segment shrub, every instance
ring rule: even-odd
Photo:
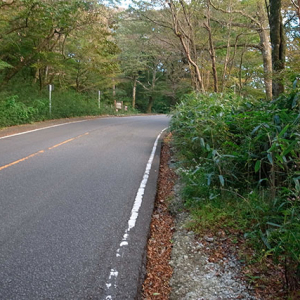
[[[242,223],[246,220],[248,225],[246,236],[258,245],[262,245],[268,256],[272,255],[279,261],[284,261],[288,270],[292,270],[291,274],[295,277],[300,270],[300,136],[300,116],[299,112],[300,104],[300,91],[295,87],[289,94],[284,95],[272,102],[265,102],[252,99],[244,99],[231,95],[222,94],[198,95],[193,94],[186,96],[173,112],[171,123],[171,128],[174,138],[174,143],[179,161],[179,170],[185,183],[183,193],[187,207],[194,209],[205,209],[215,207],[217,215],[220,207],[231,215],[236,213],[236,221]],[[201,213],[201,223],[205,222],[205,213]]]

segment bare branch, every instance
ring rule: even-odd
[[[260,25],[258,21],[250,15],[246,14],[244,11],[238,10],[234,10],[228,11],[223,9],[219,7],[217,7],[213,4],[211,0],[208,0],[211,5],[212,5],[214,9],[218,10],[224,13],[231,14],[231,13],[238,14],[239,14],[249,19],[254,23],[258,25],[260,28]]]
[[[150,21],[155,24],[164,28],[167,28],[172,30],[173,32],[173,28],[169,25],[165,25],[167,24],[159,22],[158,21],[151,18],[146,15],[141,13],[141,16],[148,20],[149,21]]]
[[[145,90],[149,91],[151,89],[147,87],[143,84],[143,83],[138,80],[137,79],[137,83],[139,83]]]
[[[258,31],[256,30],[260,30],[261,29],[256,26],[255,26],[248,24],[238,23],[232,22],[232,26],[243,28],[245,28],[252,29]],[[226,27],[229,23],[228,22],[213,18],[211,18],[211,20],[218,23],[222,25],[226,25]]]
[[[299,5],[293,0],[291,0],[292,4],[294,5],[296,9],[299,9]]]
[[[6,1],[3,0],[1,4],[0,5],[0,9],[5,6],[9,6],[14,4],[15,1],[14,0],[10,1],[12,2]]]
[[[239,48],[244,47],[249,48],[253,48],[257,49],[261,51],[263,50],[263,47],[261,45],[257,44],[249,44],[246,43],[242,44],[230,44],[229,47],[232,48],[236,47]],[[214,46],[214,49],[219,50],[219,49],[223,49],[227,48],[227,45],[224,45],[220,46]],[[202,49],[197,48],[197,50],[201,50],[208,51],[210,50],[207,48],[200,48]]]

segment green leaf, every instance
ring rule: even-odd
[[[289,125],[290,124],[286,125],[278,135],[279,138],[283,136],[286,132],[289,126]]]
[[[219,175],[219,179],[222,186],[226,185],[225,184],[224,177],[221,175]]]
[[[261,232],[260,233],[261,238],[265,245],[268,249],[271,249],[271,247],[265,235]]]
[[[267,181],[267,179],[265,178],[261,179],[258,181],[257,187],[258,186],[264,181]]]
[[[295,183],[295,188],[298,193],[300,192],[300,188],[299,177],[295,178],[293,178],[293,179]]]
[[[280,228],[283,226],[270,222],[266,222],[266,224],[276,227]]]
[[[284,152],[280,155],[285,156],[292,151],[294,147],[297,142],[295,141],[294,141],[283,151]]]
[[[207,185],[210,186],[211,182],[211,178],[213,174],[207,174]]]
[[[294,96],[292,104],[292,109],[296,107],[298,103],[299,99],[299,93],[298,93]]]
[[[297,88],[297,84],[298,80],[296,80],[298,79],[294,80],[293,85],[293,89],[296,89]]]
[[[259,125],[255,127],[251,133],[252,136],[262,125]]]
[[[274,149],[278,147],[278,143],[273,143],[270,149],[267,150],[268,153],[272,152]]]
[[[201,147],[205,148],[205,143],[203,138],[200,138],[200,143]],[[207,148],[207,150],[208,150],[208,149]]]
[[[4,61],[3,62],[0,58],[0,70],[7,68],[12,68],[13,66],[9,64]]]
[[[273,160],[272,155],[270,152],[267,156],[268,159],[271,164],[272,166],[273,164]]]
[[[255,164],[255,173],[256,173],[260,170],[261,166],[261,160],[257,160]]]
[[[275,156],[278,161],[282,163],[284,163],[283,157],[277,154]]]

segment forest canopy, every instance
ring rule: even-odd
[[[123,102],[130,107],[145,112],[166,112],[177,103],[184,94],[194,91],[202,93],[213,92],[229,93],[269,100],[288,90],[299,75],[299,34],[299,3],[295,1],[231,0],[225,1],[213,0],[193,1],[173,0],[133,1],[128,8],[123,8],[121,3],[113,2],[71,0],[0,0],[0,85],[1,101],[15,95],[23,102],[27,101],[19,90],[24,86],[33,93],[46,93],[49,84],[54,84],[57,90],[72,91],[84,96],[92,94],[95,99],[97,91],[101,90],[102,100],[112,105],[114,100]]]

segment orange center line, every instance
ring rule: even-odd
[[[7,168],[12,166],[29,159],[39,154],[41,154],[45,152],[45,150],[41,150],[37,152],[20,159],[10,163],[2,166],[0,167],[0,171]],[[51,150],[62,145],[67,143],[84,136],[89,134],[88,131],[87,133],[80,135],[76,137],[72,138],[60,143],[48,148],[48,150]]]
[[[4,169],[19,163],[24,161],[37,155],[41,153],[42,153],[46,152],[43,150],[41,150],[28,156],[13,162],[6,165],[0,167],[0,171]]]
[[[48,150],[51,150],[62,145],[72,141],[76,138],[72,138],[70,139],[60,143],[48,148]]]

